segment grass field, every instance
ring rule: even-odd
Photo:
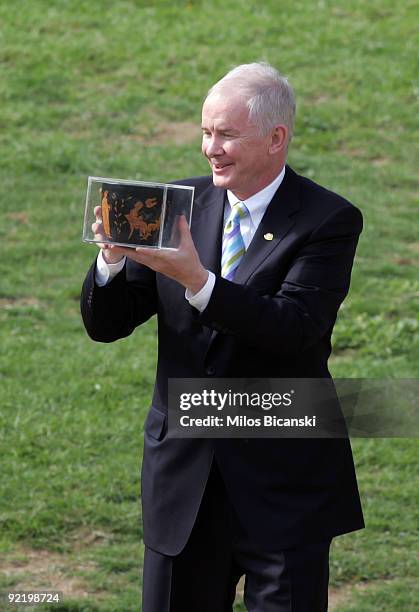
[[[354,201],[364,212],[365,228],[358,251],[351,291],[335,327],[332,372],[337,376],[384,378],[415,378],[419,370],[419,246],[417,188],[418,95],[417,3],[407,0],[397,5],[389,0],[247,2],[243,0],[157,2],[93,0],[0,0],[0,134],[1,220],[0,294],[1,316],[0,391],[0,591],[47,587],[64,591],[63,612],[126,612],[139,610],[142,527],[138,500],[143,422],[152,388],[157,350],[154,320],[129,338],[109,346],[92,343],[83,331],[78,304],[81,282],[97,250],[80,242],[87,175],[164,181],[208,172],[200,154],[200,105],[207,88],[234,64],[266,58],[289,76],[298,96],[298,119],[289,162],[298,171]],[[412,612],[418,605],[417,574],[418,517],[417,442],[413,439],[354,440],[354,453],[368,529],[334,541],[331,565],[333,609],[342,612]]]

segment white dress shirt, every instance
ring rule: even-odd
[[[285,165],[279,175],[266,187],[249,198],[243,201],[250,214],[240,220],[240,230],[246,249],[247,250],[258,228],[264,214],[275,193],[281,184],[285,174]],[[97,260],[95,279],[97,286],[104,286],[114,278],[124,267],[126,258],[115,264],[107,264],[103,258],[100,250]],[[215,282],[215,277],[214,272],[208,271],[208,278],[206,283],[198,293],[192,294],[186,289],[185,296],[190,304],[201,312],[206,308],[211,297]],[[224,215],[224,224],[226,223],[231,211],[231,207],[239,200],[231,191],[227,190],[228,205],[225,206]]]

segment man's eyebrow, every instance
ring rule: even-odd
[[[224,133],[239,133],[239,130],[231,127],[226,126],[222,126],[220,127],[216,127],[214,131]],[[202,125],[201,128],[204,132],[205,130],[209,131],[210,129],[209,127]]]

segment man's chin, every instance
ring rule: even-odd
[[[218,187],[220,187],[226,189],[230,189],[231,187],[231,178],[226,176],[219,175],[213,172],[212,171],[213,184]]]

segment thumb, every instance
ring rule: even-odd
[[[193,242],[192,239],[189,226],[185,216],[181,215],[178,222],[178,226],[180,234],[180,242],[179,246],[184,247],[191,244]]]

